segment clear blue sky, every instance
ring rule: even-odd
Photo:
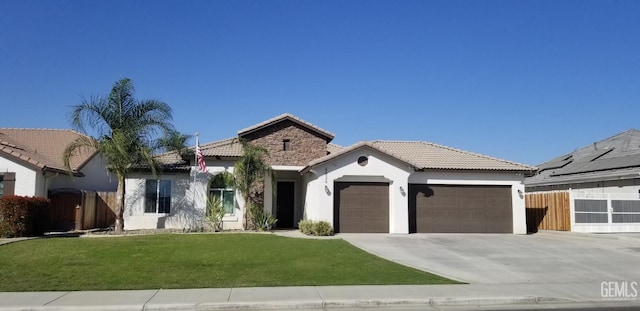
[[[127,76],[135,82],[137,98],[155,98],[167,102],[174,110],[174,125],[185,133],[200,132],[202,143],[235,136],[235,131],[288,111],[336,134],[335,143],[345,145],[372,139],[423,140],[534,165],[628,129],[640,127],[640,1],[410,1],[333,1],[275,0],[241,1],[64,1],[0,0],[0,127],[69,128],[68,112],[84,96],[107,94],[115,80]]]

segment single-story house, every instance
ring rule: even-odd
[[[533,194],[554,191],[566,191],[570,193],[570,206],[571,230],[582,232],[640,232],[640,130],[632,129],[578,149],[570,153],[562,155],[540,165],[537,174],[526,178],[525,182],[526,192]]]
[[[86,193],[95,191],[112,192],[117,189],[117,179],[107,171],[101,155],[94,151],[85,150],[73,155],[70,160],[71,174],[64,167],[63,154],[66,146],[84,135],[72,130],[60,129],[0,128],[0,197],[7,195],[34,196],[50,198],[53,209],[52,230],[63,230],[82,229],[96,224],[93,217],[99,218],[94,205],[93,213],[84,214],[86,199],[94,198]],[[103,220],[105,224],[109,222],[105,216]]]
[[[75,131],[64,129],[4,128],[0,128],[0,196],[9,195],[48,197],[51,192],[62,189],[91,190],[100,191],[115,191],[117,184],[116,178],[112,178],[107,171],[100,155],[95,152],[86,151],[73,156],[70,161],[72,172],[72,177],[65,168],[63,160],[63,152],[67,145],[83,135]]]
[[[264,208],[278,219],[277,228],[295,228],[301,219],[324,220],[332,224],[336,232],[378,232],[403,234],[417,232],[453,232],[526,233],[523,177],[536,171],[535,167],[456,149],[432,143],[415,141],[363,141],[347,147],[331,144],[335,134],[290,114],[283,114],[239,131],[235,137],[201,145],[200,149],[206,161],[206,172],[199,171],[194,160],[183,159],[175,152],[164,154],[158,157],[165,166],[164,172],[156,178],[146,171],[133,174],[126,180],[125,230],[148,228],[192,228],[203,226],[206,198],[212,194],[221,197],[228,212],[223,219],[224,229],[241,229],[244,222],[243,215],[244,203],[241,196],[217,174],[223,171],[232,172],[234,163],[243,154],[239,138],[264,147],[269,151],[268,161],[275,173],[275,179],[268,177],[265,182],[265,189],[271,189],[275,183],[275,192],[264,191]]]

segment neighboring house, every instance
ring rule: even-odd
[[[264,208],[278,219],[277,228],[294,228],[301,219],[323,220],[331,223],[337,232],[375,232],[398,233],[423,232],[463,232],[526,233],[523,175],[532,173],[537,168],[426,142],[386,141],[361,142],[345,148],[330,143],[334,134],[290,114],[284,114],[239,131],[236,137],[202,145],[200,148],[206,160],[207,172],[196,172],[193,159],[182,159],[175,151],[158,157],[165,166],[163,174],[155,178],[149,173],[140,172],[126,179],[125,229],[158,228],[197,228],[204,225],[205,203],[208,196],[221,197],[228,212],[223,219],[224,229],[242,229],[244,205],[240,194],[218,177],[217,173],[224,171],[232,172],[234,163],[243,154],[239,139],[266,147],[270,154],[268,160],[275,173],[275,180],[265,180],[265,190],[275,185],[275,192],[264,192]]]
[[[73,176],[68,173],[64,166],[63,153],[67,145],[83,135],[72,130],[54,129],[0,128],[0,196],[12,195],[48,197],[51,191],[67,189],[105,191],[115,191],[117,185],[116,180],[108,174],[100,157],[97,153],[87,151],[72,157],[70,162]]]
[[[570,191],[569,209],[572,231],[589,232],[640,232],[640,130],[631,129],[556,158],[540,165],[537,174],[525,179],[526,192],[531,194],[552,191]]]

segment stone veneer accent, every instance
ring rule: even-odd
[[[327,141],[316,133],[289,120],[286,120],[248,134],[243,137],[251,143],[265,147],[269,152],[269,165],[303,166],[307,165],[310,161],[321,157],[327,155]],[[283,142],[286,138],[290,140],[290,151],[283,151]]]

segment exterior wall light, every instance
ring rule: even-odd
[[[331,192],[327,185],[326,186],[325,184],[324,189],[327,195],[331,195]]]
[[[402,187],[404,186],[400,186],[399,189],[402,196],[406,196],[406,193],[404,188]]]

